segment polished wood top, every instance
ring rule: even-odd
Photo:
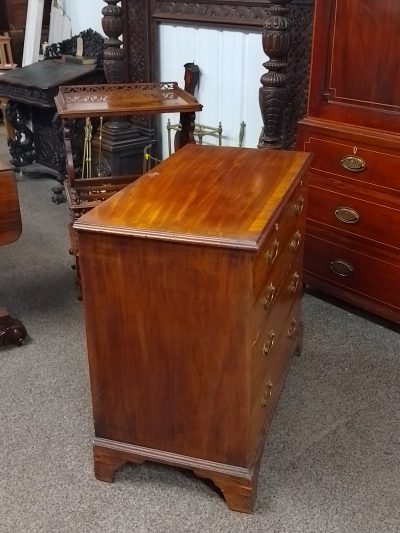
[[[301,176],[307,171],[310,154],[290,151],[271,151],[254,149],[191,145],[187,145],[151,171],[81,217],[74,225],[76,229],[177,241],[192,242],[240,248],[258,249],[269,229],[271,215],[278,212],[284,203],[282,199],[291,194]]]
[[[202,105],[198,103],[197,99],[179,87],[176,82],[161,82],[163,83],[121,84],[66,86],[60,88],[59,92],[55,99],[58,114],[64,118],[77,118],[99,116],[119,116],[123,115],[172,112],[194,112],[202,110]]]

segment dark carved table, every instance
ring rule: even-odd
[[[6,118],[15,131],[15,138],[8,140],[12,163],[14,167],[28,173],[38,173],[51,175],[62,182],[65,175],[65,158],[60,121],[57,114],[54,98],[58,91],[60,85],[71,84],[91,83],[102,79],[102,73],[92,65],[84,65],[72,63],[66,63],[61,60],[49,60],[38,62],[28,66],[10,71],[0,77],[0,97],[7,99]]]

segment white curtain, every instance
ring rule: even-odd
[[[71,21],[69,0],[53,0],[51,8],[49,34],[49,39],[48,44],[59,42],[69,38],[72,36],[71,29]]]

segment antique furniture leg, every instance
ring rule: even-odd
[[[99,480],[111,483],[117,470],[126,463],[142,464],[147,460],[192,470],[195,475],[200,478],[211,480],[222,493],[224,499],[229,509],[250,514],[253,509],[257,494],[257,485],[261,456],[260,452],[254,468],[250,469],[216,463],[175,454],[122,443],[114,442],[96,438],[93,450],[95,478]]]
[[[27,334],[26,328],[24,326],[21,321],[10,316],[7,311],[4,307],[0,307],[0,346],[4,346],[10,344],[14,344],[18,346],[21,346]]]

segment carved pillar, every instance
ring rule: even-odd
[[[121,48],[122,42],[119,38],[121,36],[123,28],[122,13],[122,8],[117,5],[122,0],[104,0],[107,5],[102,10],[103,17],[102,20],[102,28],[108,39],[105,43],[104,52],[104,70],[107,83],[122,83],[125,81],[124,77],[124,50]]]
[[[269,59],[263,66],[269,71],[260,78],[262,86],[259,91],[259,100],[264,126],[259,142],[258,147],[268,149],[282,149],[282,138],[283,113],[286,102],[288,77],[286,72],[287,66],[287,60],[290,44],[289,19],[288,17],[289,9],[287,5],[293,0],[273,0],[273,4],[268,10],[268,16],[265,23],[262,42],[264,51]]]
[[[143,163],[143,153],[146,146],[155,145],[155,135],[154,130],[147,127],[147,122],[138,118],[129,120],[125,117],[119,117],[108,120],[104,125],[101,142],[97,134],[92,143],[95,152],[99,152],[103,162],[103,170],[107,169],[107,173],[112,175],[137,174],[142,173]],[[123,32],[124,23],[123,16],[126,6],[120,7],[121,0],[103,0],[107,4],[102,10],[102,24],[103,30],[107,37],[104,47],[104,70],[107,83],[112,84],[127,83],[125,56],[125,50],[128,38],[124,35],[124,49],[121,48],[122,42],[119,38]]]

